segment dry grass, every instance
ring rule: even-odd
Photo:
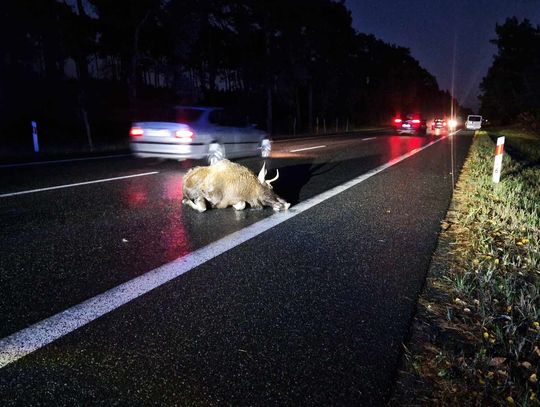
[[[538,399],[540,368],[540,166],[531,165],[531,160],[516,161],[505,155],[501,182],[495,186],[491,181],[494,147],[493,141],[484,132],[478,132],[461,175],[451,208],[443,225],[439,243],[421,299],[405,358],[404,369],[399,379],[391,405],[503,405],[540,406]],[[531,143],[521,145],[521,153],[530,158],[540,154],[540,146]],[[506,132],[507,140],[512,138]]]

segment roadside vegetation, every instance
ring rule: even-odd
[[[519,124],[518,126],[503,128],[495,130],[498,136],[506,136],[506,149],[511,156],[525,165],[540,165],[540,137],[535,134],[540,134],[540,129],[537,131],[527,131],[525,126]]]
[[[540,406],[540,251],[540,135],[515,129],[496,130],[491,136],[505,135],[509,148],[519,152],[519,160],[505,153],[501,183],[494,185],[491,179],[495,144],[486,132],[477,132],[454,195],[453,203],[443,224],[440,239],[418,307],[409,342],[406,348],[403,370],[400,374],[391,405],[499,405]]]

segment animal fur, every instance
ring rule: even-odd
[[[200,212],[204,212],[207,208],[206,203],[209,202],[213,208],[225,208],[232,205],[236,210],[243,210],[248,203],[251,208],[260,209],[265,206],[270,206],[276,211],[287,210],[290,204],[275,194],[270,183],[276,180],[279,174],[272,180],[265,180],[266,171],[264,164],[258,177],[247,168],[241,165],[226,160],[222,160],[209,166],[196,167],[188,171],[183,180],[183,203]]]

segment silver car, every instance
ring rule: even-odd
[[[271,144],[266,132],[256,129],[254,125],[250,124],[247,116],[240,115],[222,108],[210,107],[178,106],[167,112],[167,118],[160,114],[159,121],[142,121],[134,122],[130,131],[130,144],[132,152],[138,157],[159,157],[177,159],[205,159],[210,163],[226,158],[233,158],[249,156],[269,157],[271,150]]]

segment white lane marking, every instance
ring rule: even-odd
[[[68,162],[80,161],[91,160],[104,159],[122,157],[129,156],[132,154],[121,154],[119,155],[114,155],[102,156],[90,157],[70,159],[56,160],[43,161],[33,162],[20,163],[16,164],[8,164],[0,165],[0,168],[6,168],[27,166],[50,164]]]
[[[13,196],[32,193],[45,191],[72,187],[97,183],[106,182],[123,179],[145,176],[150,175],[157,174],[160,172],[151,172],[118,177],[89,181],[71,184],[62,185],[56,186],[37,189],[21,191],[12,193],[0,194],[0,198],[8,197]]]
[[[359,133],[364,133],[361,131],[354,131],[346,133],[329,133],[319,134],[307,137],[296,137],[277,139],[272,141],[272,143],[286,143],[298,141],[303,141],[307,140],[318,139],[337,136],[340,137],[351,137],[356,135]],[[377,128],[370,131],[374,132],[378,133],[383,132],[389,132],[393,129],[383,128]],[[387,134],[390,135],[391,133]]]
[[[377,138],[375,137],[371,137],[363,139],[363,141],[366,141],[371,140]]]
[[[86,301],[32,325],[0,340],[0,369],[68,334],[129,302],[235,247],[288,220],[383,171],[388,168],[410,157],[442,140],[447,137],[441,137],[422,147],[409,152],[388,162],[358,177],[298,204],[286,212],[278,212],[248,227],[233,233],[217,241],[111,289]]]
[[[292,150],[289,151],[291,152],[297,152],[309,150],[321,148],[325,148],[327,146],[325,145],[319,145],[321,146],[317,146],[304,148]]]

